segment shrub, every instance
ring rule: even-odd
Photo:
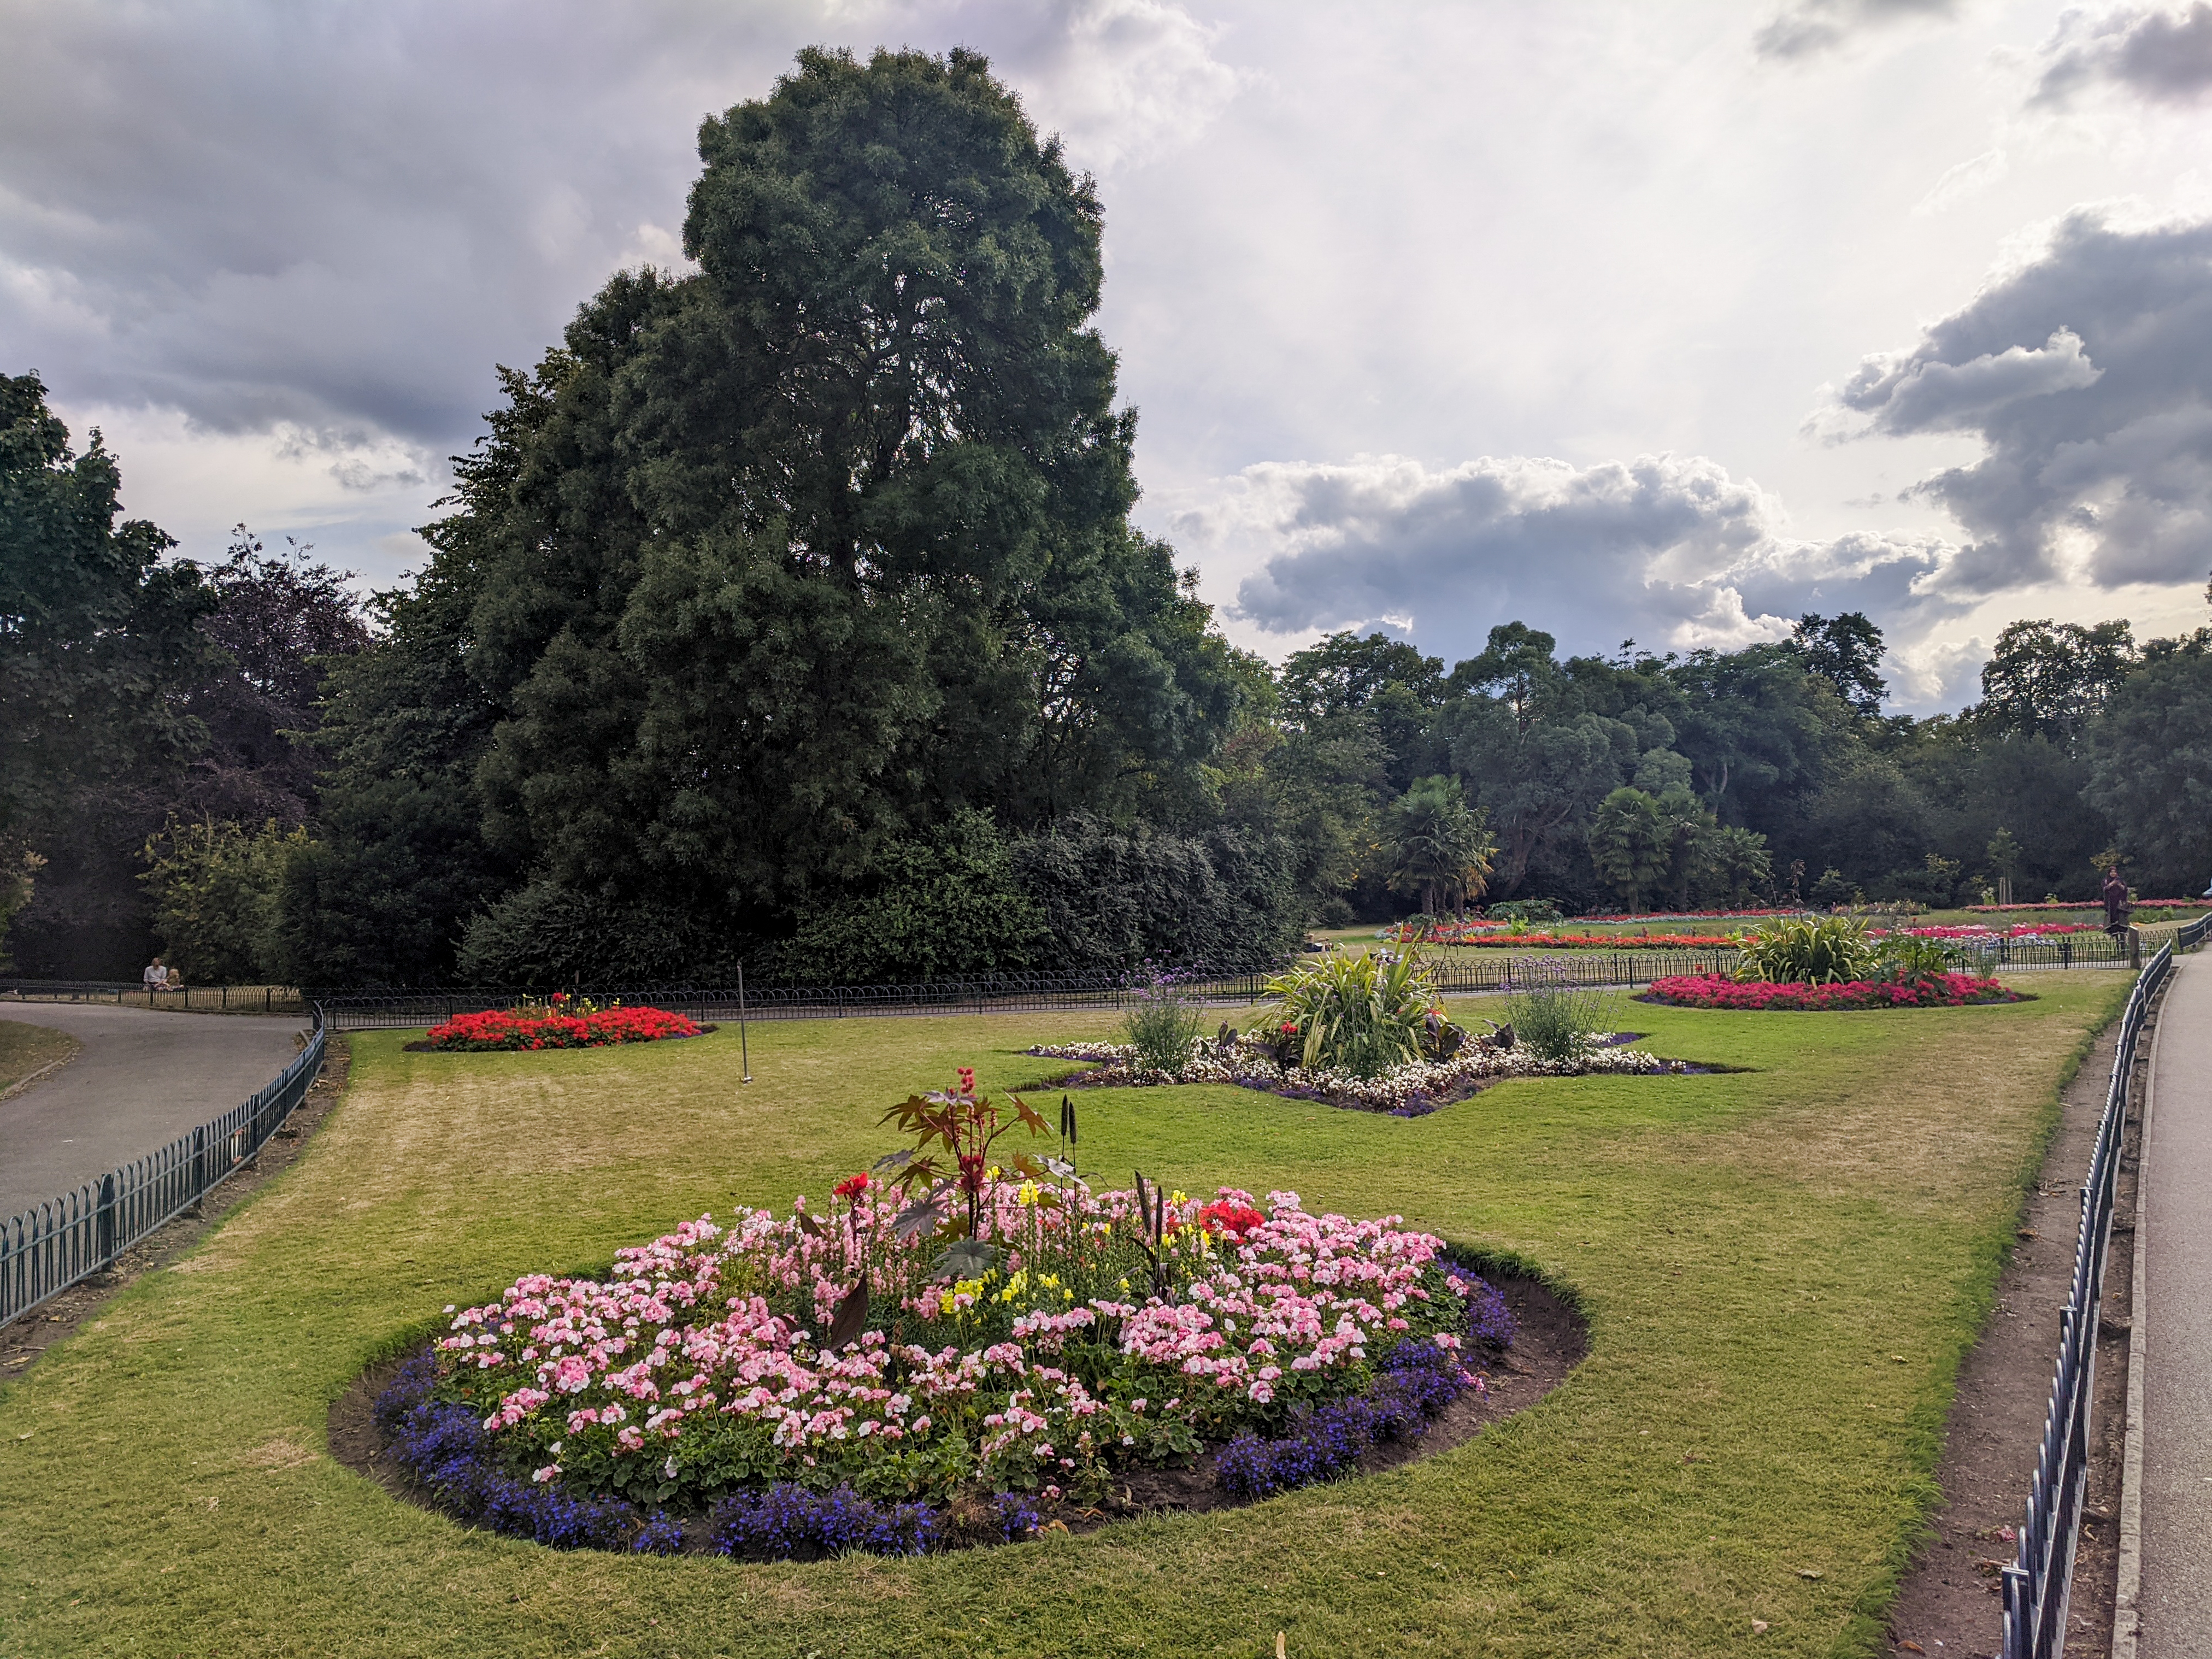
[[[1848,916],[1778,920],[1744,939],[1736,976],[1741,980],[1784,983],[1823,984],[1863,980],[1874,967],[1876,950],[1860,921]]]
[[[1895,982],[1940,976],[1964,964],[1968,954],[1963,948],[1931,937],[1917,937],[1899,930],[1883,939],[1875,952],[1881,978]]]
[[[1427,1017],[1437,1001],[1427,972],[1411,953],[1387,964],[1376,955],[1329,955],[1303,964],[1269,981],[1266,989],[1281,1001],[1271,1021],[1296,1027],[1300,1062],[1307,1069],[1339,1071],[1358,1079],[1372,1079],[1394,1067],[1419,1060]]]
[[[1583,987],[1571,982],[1563,972],[1538,966],[1532,969],[1532,980],[1507,998],[1507,1012],[1516,1040],[1544,1060],[1571,1060],[1595,1046],[1593,1038],[1612,1032],[1618,996],[1603,988]]]
[[[1556,923],[1563,919],[1563,912],[1556,901],[1547,898],[1507,901],[1487,907],[1485,915],[1493,921],[1513,921],[1539,925]]]
[[[1172,975],[1153,975],[1141,982],[1123,1021],[1126,1040],[1135,1051],[1134,1063],[1141,1069],[1173,1073],[1187,1064],[1202,1029],[1201,1017]]]
[[[1295,875],[1293,851],[1285,839],[1222,825],[1194,836],[1153,828],[1141,822],[1124,830],[1080,811],[1059,817],[1050,829],[1012,845],[1012,859],[1018,884],[1042,912],[1050,939],[1048,958],[1056,968],[1133,971],[1147,961],[1225,965],[1277,960],[1296,947],[1305,928],[1305,903]]]
[[[924,836],[891,842],[871,861],[866,878],[852,890],[803,909],[795,936],[775,951],[776,975],[788,981],[815,984],[869,984],[978,977],[1025,970],[1041,965],[1048,940],[1042,910],[1017,884],[1006,843],[987,812],[964,808]]]

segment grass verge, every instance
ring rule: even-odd
[[[738,1085],[735,1031],[678,1044],[541,1054],[407,1054],[403,1033],[355,1036],[351,1090],[298,1164],[176,1266],[138,1282],[0,1395],[0,1650],[12,1654],[621,1655],[1262,1654],[1283,1629],[1293,1655],[1871,1652],[1875,1616],[1925,1513],[1951,1376],[1979,1324],[2061,1072],[2127,986],[2118,974],[2038,975],[2038,1002],[1987,1008],[1817,1015],[1732,1014],[1623,1005],[1656,1051],[1755,1068],[1709,1077],[1515,1081],[1420,1120],[1347,1112],[1216,1086],[1085,1094],[1083,1166],[1124,1182],[1132,1165],[1194,1192],[1220,1182],[1295,1188],[1310,1203],[1362,1214],[1397,1212],[1467,1246],[1526,1261],[1576,1295],[1593,1324],[1591,1358],[1543,1403],[1463,1447],[1387,1474],[1216,1516],[1134,1522],[1092,1535],[902,1563],[862,1559],[801,1567],[559,1554],[471,1532],[392,1500],[328,1459],[324,1415],[357,1370],[453,1302],[479,1298],[527,1268],[588,1268],[684,1215],[813,1194],[880,1152],[883,1106],[973,1062],[985,1087],[1037,1073],[1028,1043],[1110,1030],[1101,1015],[796,1023],[755,1028],[752,1085]]]
[[[76,1040],[63,1031],[11,1019],[0,1019],[0,1096],[3,1096],[36,1073],[72,1057],[80,1048]]]

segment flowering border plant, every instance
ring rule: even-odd
[[[1208,1443],[1246,1434],[1267,1445],[1310,1432],[1322,1413],[1361,1397],[1365,1414],[1332,1427],[1332,1446],[1407,1435],[1478,1378],[1465,1363],[1477,1346],[1510,1342],[1512,1323],[1495,1291],[1448,1260],[1441,1240],[1387,1217],[1364,1221],[1306,1212],[1296,1193],[1224,1189],[1203,1203],[1149,1184],[1097,1192],[1057,1157],[1025,1176],[989,1151],[1000,1133],[1042,1124],[1018,1099],[1006,1117],[964,1077],[958,1086],[893,1109],[925,1147],[945,1138],[994,1160],[902,1181],[882,1175],[927,1164],[910,1152],[838,1183],[830,1209],[740,1210],[724,1225],[705,1216],[619,1255],[605,1280],[526,1274],[490,1304],[448,1309],[448,1328],[405,1393],[379,1409],[402,1463],[460,1513],[552,1544],[683,1548],[688,1513],[703,1546],[739,1554],[801,1555],[860,1547],[893,1553],[1020,1536],[1036,1523],[1037,1503],[1098,1501],[1118,1470],[1196,1459]],[[1310,1458],[1286,1467],[1276,1486],[1344,1467]]]
[[[1477,1091],[1483,1084],[1515,1078],[1613,1074],[1666,1074],[1703,1069],[1633,1047],[1592,1043],[1571,1058],[1545,1059],[1518,1042],[1508,1048],[1495,1039],[1475,1037],[1446,1058],[1408,1062],[1366,1079],[1329,1068],[1309,1069],[1286,1063],[1265,1033],[1236,1037],[1231,1046],[1212,1039],[1194,1046],[1189,1061],[1173,1073],[1146,1069],[1128,1045],[1092,1042],[1035,1046],[1025,1052],[1035,1056],[1097,1062],[1100,1069],[1076,1079],[1086,1086],[1225,1084],[1295,1098],[1404,1116],[1424,1115]]]
[[[702,1034],[705,1029],[683,1014],[650,1007],[597,1006],[587,1002],[572,1006],[557,994],[551,1004],[458,1015],[429,1029],[426,1044],[436,1050],[477,1052],[586,1048],[687,1037]]]
[[[1847,980],[1815,984],[1793,981],[1737,981],[1723,975],[1681,976],[1656,980],[1639,1000],[1679,1006],[1747,1012],[1803,1012],[1963,1006],[2017,1002],[2034,999],[1996,980],[1958,973],[1932,973],[1896,981]]]

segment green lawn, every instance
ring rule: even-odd
[[[524,1269],[590,1267],[680,1218],[826,1189],[885,1147],[873,1124],[886,1103],[971,1060],[988,1087],[1049,1068],[1017,1051],[1036,1039],[1106,1030],[1101,1016],[859,1020],[755,1027],[752,1086],[738,1085],[737,1033],[634,1050],[483,1056],[405,1054],[401,1033],[355,1036],[351,1090],[300,1161],[177,1266],[136,1283],[0,1395],[0,1650],[11,1655],[523,1656],[1262,1654],[1283,1629],[1291,1655],[1871,1653],[1884,1598],[1921,1522],[1953,1369],[1980,1318],[2063,1073],[2128,987],[2109,972],[2033,977],[2042,1000],[2013,1006],[1879,1014],[1747,1015],[1623,1006],[1659,1051],[1760,1068],[1704,1078],[1514,1082],[1422,1120],[1346,1113],[1215,1087],[1084,1097],[1085,1168],[1152,1173],[1194,1192],[1218,1182],[1297,1189],[1311,1206],[1404,1215],[1456,1240],[1516,1255],[1582,1297],[1593,1325],[1592,1357],[1549,1400],[1466,1446],[1391,1473],[1217,1516],[1121,1524],[1095,1535],[924,1559],[769,1566],[556,1553],[463,1529],[388,1497],[325,1455],[325,1409],[366,1363],[424,1332],[442,1304],[484,1297]]]
[[[44,1067],[72,1055],[80,1047],[76,1039],[61,1031],[13,1019],[0,1019],[0,1094]]]

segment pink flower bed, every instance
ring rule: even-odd
[[[1736,981],[1722,975],[1679,976],[1657,980],[1639,1000],[1673,1006],[1736,1011],[1824,1011],[1962,1006],[2021,1001],[2031,999],[1991,978],[1979,978],[1960,973],[1944,973],[1896,981],[1853,981],[1824,984]]]
[[[495,1459],[519,1477],[647,1502],[695,1504],[779,1480],[823,1489],[847,1480],[875,1498],[941,1498],[963,1486],[1036,1492],[1097,1490],[1118,1465],[1190,1455],[1203,1440],[1285,1422],[1292,1404],[1332,1401],[1364,1385],[1385,1357],[1409,1341],[1455,1355],[1468,1327],[1472,1279],[1455,1275],[1437,1238],[1399,1222],[1305,1212],[1295,1193],[1270,1193],[1266,1206],[1231,1188],[1204,1206],[1176,1194],[1146,1218],[1134,1193],[999,1178],[993,1170],[985,1215],[992,1250],[948,1270],[938,1243],[900,1237],[903,1197],[863,1176],[844,1183],[830,1212],[740,1210],[725,1227],[705,1217],[620,1255],[605,1281],[529,1273],[490,1304],[454,1310],[436,1348],[436,1396],[480,1415]]]
[[[704,1029],[684,1015],[654,1008],[616,1006],[574,1015],[559,1011],[494,1011],[459,1015],[429,1029],[428,1045],[441,1050],[493,1051],[585,1048],[697,1036]]]

